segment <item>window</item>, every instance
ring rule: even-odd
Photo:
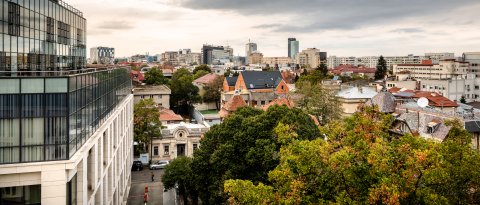
[[[159,147],[158,146],[154,146],[153,153],[154,156],[158,156],[159,154]]]
[[[198,144],[194,143],[196,144],[193,144],[193,150],[199,149],[198,148]]]
[[[153,99],[154,97],[154,95],[150,95],[150,99]]]
[[[47,31],[46,29],[47,33],[46,40],[48,42],[55,42],[55,33],[54,35],[55,27],[55,20],[53,18],[49,17],[47,17]]]
[[[169,146],[170,145],[166,144],[164,146],[164,155],[169,155]]]
[[[70,44],[70,35],[71,27],[70,25],[60,21],[58,21],[58,43],[68,45]]]
[[[20,34],[20,7],[18,4],[10,2],[8,2],[8,34],[14,36],[19,36]]]
[[[143,99],[146,97],[142,95],[141,94],[140,98]]]

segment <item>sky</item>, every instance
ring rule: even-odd
[[[152,55],[186,48],[190,48],[194,52],[199,52],[203,44],[226,45],[233,47],[235,55],[245,55],[245,45],[249,40],[258,44],[258,50],[268,57],[276,57],[287,56],[287,38],[294,37],[300,41],[300,50],[314,47],[327,52],[329,56],[373,56],[382,55],[389,56],[413,54],[422,55],[427,52],[453,52],[459,57],[463,52],[480,51],[480,1],[476,0],[63,0],[67,3],[82,11],[87,21],[87,47],[106,46],[116,48],[116,57],[148,53]]]

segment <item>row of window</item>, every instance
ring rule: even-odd
[[[162,155],[166,156],[169,156],[170,154],[170,145],[168,144],[164,144],[163,147],[164,154]],[[159,156],[159,146],[154,146],[153,149],[153,155],[155,156]],[[196,143],[192,144],[192,147],[194,151],[197,149],[198,149],[198,145],[199,144]]]

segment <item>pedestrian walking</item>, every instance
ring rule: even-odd
[[[144,204],[146,205],[148,201],[148,193],[145,193],[144,196]]]
[[[151,172],[151,179],[153,183],[154,181],[154,174],[155,173]]]

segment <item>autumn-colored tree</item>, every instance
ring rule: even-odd
[[[389,130],[391,124],[394,120],[392,116],[375,112],[370,108],[366,108],[365,112],[359,113],[343,121],[338,121],[330,123],[321,129],[328,140],[293,140],[281,148],[279,165],[269,173],[269,179],[273,186],[256,184],[240,180],[228,180],[224,185],[231,204],[250,204],[247,202],[258,202],[257,194],[261,194],[266,197],[261,202],[265,204],[389,204],[393,205],[406,204],[478,204],[480,199],[480,175],[477,169],[480,164],[480,155],[470,147],[471,137],[467,131],[457,122],[450,122],[451,129],[445,141],[441,143],[408,134],[402,137],[397,138],[390,135]],[[249,190],[245,195],[238,189]],[[289,132],[279,132],[285,134]]]

